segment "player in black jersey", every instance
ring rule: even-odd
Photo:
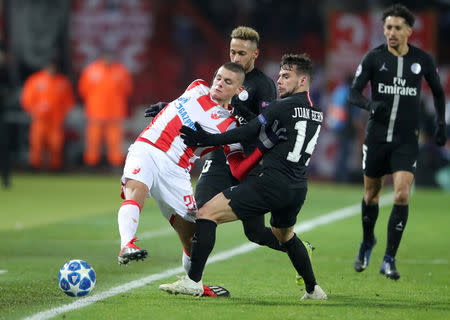
[[[358,67],[349,96],[349,102],[371,112],[367,125],[363,150],[364,196],[362,203],[362,216],[363,240],[354,262],[355,271],[361,272],[367,267],[372,249],[376,242],[374,229],[378,214],[378,204],[385,174],[392,174],[394,186],[394,203],[388,224],[387,245],[384,258],[379,271],[388,278],[397,280],[400,276],[395,264],[395,258],[408,216],[408,207],[411,187],[413,182],[418,152],[419,110],[422,77],[424,77],[432,90],[437,117],[436,143],[441,147],[446,143],[445,122],[445,98],[435,63],[430,55],[422,50],[408,43],[408,39],[412,32],[414,17],[406,7],[397,4],[386,9],[383,14],[384,32],[387,42],[367,53]],[[369,100],[362,95],[362,91],[370,80],[373,100]]]
[[[233,113],[242,126],[254,118],[266,108],[272,100],[276,99],[277,94],[274,82],[254,65],[259,53],[259,35],[257,31],[252,28],[244,26],[239,26],[232,31],[230,37],[230,50],[229,48],[230,61],[242,65],[246,74],[244,82],[244,89],[239,95],[232,98]],[[205,161],[203,168],[195,189],[195,197],[198,208],[200,208],[207,202],[223,190],[239,183],[233,176],[227,163],[222,149],[218,149],[209,154]],[[249,240],[260,245],[265,245],[277,250],[285,250],[279,243],[269,228],[265,226],[264,216],[243,220],[244,232]],[[247,155],[255,150],[256,145],[253,140],[252,142],[243,144],[245,154]]]
[[[243,142],[256,141],[261,125],[270,126],[277,122],[286,130],[287,140],[277,144],[262,157],[262,166],[256,169],[256,174],[248,177],[238,185],[225,189],[202,207],[199,211],[191,253],[192,264],[187,276],[174,283],[161,285],[159,288],[170,293],[198,294],[202,287],[201,279],[206,261],[214,246],[217,224],[261,216],[270,211],[272,232],[284,247],[294,267],[305,281],[306,291],[302,299],[327,300],[327,296],[316,282],[306,247],[293,231],[297,216],[304,202],[307,191],[305,172],[318,138],[323,118],[322,112],[318,106],[313,105],[308,92],[312,73],[312,62],[306,54],[300,55],[284,55],[281,62],[281,67],[277,84],[281,99],[276,100],[256,118],[252,120],[246,125],[220,135],[212,135],[205,132],[200,125],[196,125],[197,131],[185,127],[181,128],[182,137],[187,145],[201,146],[220,145],[228,141]]]
[[[246,74],[244,82],[244,89],[238,96],[234,96],[231,102],[233,109],[232,113],[238,119],[240,124],[244,125],[263,111],[277,96],[275,85],[273,81],[255,66],[255,61],[259,54],[259,33],[251,27],[239,26],[232,31],[229,51],[230,61],[242,65]],[[195,189],[195,198],[198,209],[223,190],[240,182],[233,176],[227,163],[222,149],[217,149],[206,156],[203,168]],[[280,244],[269,228],[265,226],[264,217],[258,216],[242,220],[245,234],[250,241],[281,251],[287,251]],[[155,116],[166,104],[160,102],[147,108],[145,112],[146,116]],[[254,151],[256,144],[252,142],[243,144],[245,154],[247,155]],[[310,253],[313,247],[305,240]],[[297,276],[297,283],[302,284],[301,278]],[[188,259],[185,252],[182,259]]]

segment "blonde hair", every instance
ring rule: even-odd
[[[256,44],[257,49],[258,48],[260,39],[259,35],[257,31],[250,27],[243,26],[239,26],[234,29],[230,35],[231,39],[249,40]]]

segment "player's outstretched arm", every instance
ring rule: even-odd
[[[196,130],[186,126],[182,126],[180,130],[182,138],[187,146],[196,146],[201,147],[225,145],[243,141],[255,141],[255,140],[259,133],[260,124],[257,118],[255,118],[244,126],[233,129],[221,134],[212,134],[205,131],[199,123],[195,123]]]
[[[275,120],[271,126],[261,125],[258,138],[257,139],[257,148],[246,158],[242,152],[231,154],[227,157],[233,176],[239,180],[241,180],[247,176],[257,164],[265,153],[274,147],[278,142],[287,140],[286,129],[279,126],[279,121]]]

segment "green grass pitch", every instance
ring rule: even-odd
[[[300,234],[301,238],[312,242],[316,249],[313,255],[313,266],[318,282],[329,296],[329,301],[299,301],[304,290],[295,284],[295,273],[286,255],[266,248],[260,248],[207,266],[203,283],[221,285],[230,290],[232,297],[218,299],[168,295],[158,290],[158,284],[176,280],[174,274],[125,292],[120,292],[83,307],[56,315],[56,319],[316,319],[450,319],[450,277],[449,258],[450,194],[434,189],[417,188],[412,196],[409,219],[397,257],[397,266],[402,278],[397,282],[383,278],[378,271],[385,249],[387,221],[392,206],[382,207],[375,232],[378,238],[368,269],[361,273],[353,271],[353,260],[361,240],[360,213]],[[13,187],[9,190],[0,189],[0,319],[45,318],[39,313],[84,300],[67,297],[57,286],[58,269],[69,259],[84,259],[93,266],[97,275],[96,288],[88,298],[107,293],[113,288],[163,272],[181,266],[181,247],[175,233],[159,212],[153,200],[148,201],[141,215],[138,233],[139,245],[149,250],[149,257],[143,262],[133,263],[127,267],[117,265],[119,238],[117,227],[117,211],[121,203],[119,176],[55,175],[21,175],[13,176]],[[298,220],[298,224],[341,208],[360,203],[363,187],[318,183],[310,183],[307,199]],[[239,221],[218,226],[217,241],[213,255],[247,243]],[[385,193],[393,192],[388,186]]]

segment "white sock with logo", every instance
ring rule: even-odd
[[[125,200],[122,204],[119,210],[118,215],[118,221],[119,231],[121,239],[121,250],[135,235],[138,227],[140,211],[141,211],[139,204],[133,200]]]

